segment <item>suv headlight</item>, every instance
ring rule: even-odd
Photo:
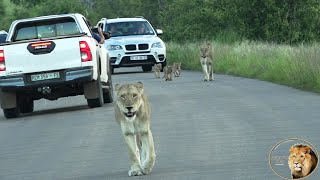
[[[157,43],[153,43],[151,47],[152,48],[163,48],[162,44],[159,42],[155,42]]]
[[[119,45],[108,45],[107,48],[107,50],[113,51],[114,50],[120,50],[123,48]]]

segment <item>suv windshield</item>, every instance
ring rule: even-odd
[[[107,31],[110,32],[112,38],[113,37],[122,36],[141,35],[153,35],[155,34],[153,28],[145,21],[132,21],[128,22],[123,22],[111,23],[107,24]]]

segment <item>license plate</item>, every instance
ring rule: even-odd
[[[39,81],[44,80],[55,79],[60,78],[59,72],[54,72],[50,73],[45,73],[41,74],[31,75],[31,81]]]
[[[132,56],[131,55],[130,60],[146,60],[147,58],[147,56]]]

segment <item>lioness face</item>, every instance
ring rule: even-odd
[[[177,69],[180,70],[181,68],[181,63],[177,63]]]
[[[294,147],[290,149],[289,164],[290,167],[296,171],[301,171],[305,163],[306,158],[311,158],[311,155],[308,153],[310,153],[310,149],[309,147],[301,148],[294,148]],[[310,157],[306,157],[309,156],[310,156]]]
[[[204,58],[208,57],[210,52],[211,46],[211,44],[209,43],[202,43],[204,44],[200,44],[199,49],[200,47],[200,53],[202,58]]]
[[[167,73],[171,73],[172,71],[172,67],[173,66],[169,65],[167,67]]]
[[[158,63],[160,64],[155,64],[156,69],[161,69],[162,68],[162,64]]]
[[[128,120],[133,119],[135,118],[137,110],[139,109],[143,101],[142,98],[143,88],[143,84],[140,82],[132,84],[127,84],[121,85],[117,84],[115,87],[115,91],[117,96],[117,103],[120,109]]]

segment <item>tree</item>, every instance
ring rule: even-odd
[[[4,17],[5,16],[5,12],[4,1],[2,0],[0,0],[0,17]]]

